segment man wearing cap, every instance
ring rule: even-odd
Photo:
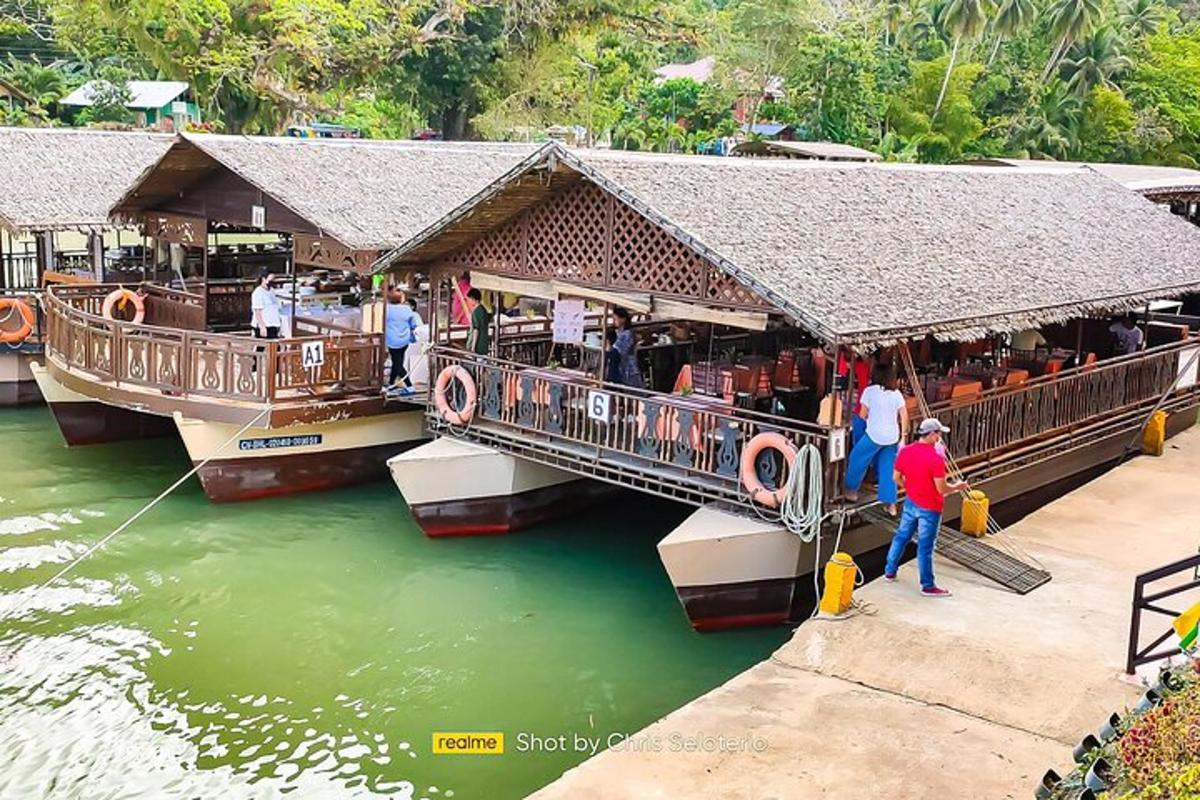
[[[905,490],[906,497],[902,514],[888,553],[884,579],[895,582],[900,561],[905,549],[916,533],[917,539],[917,559],[922,596],[935,598],[948,597],[951,592],[936,585],[933,570],[933,552],[941,521],[945,495],[960,491],[968,487],[965,481],[947,482],[945,460],[936,448],[947,429],[937,418],[926,418],[918,428],[918,440],[902,449],[894,462],[894,475],[897,486]]]

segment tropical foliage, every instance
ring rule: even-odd
[[[1200,18],[1197,4],[1178,0],[544,0],[0,0],[0,74],[36,100],[12,122],[121,120],[119,101],[72,118],[55,104],[82,81],[119,75],[188,81],[206,117],[220,130],[275,134],[294,122],[339,121],[377,137],[403,137],[428,128],[448,138],[537,139],[549,130],[585,132],[579,138],[631,149],[700,152],[744,131],[748,121],[787,123],[798,138],[835,140],[866,147],[898,160],[949,161],[977,156],[1139,161],[1194,165],[1200,150]],[[714,67],[664,81],[654,71],[667,63],[689,63],[708,57]]]

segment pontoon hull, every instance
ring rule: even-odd
[[[12,407],[42,403],[42,396],[30,368],[34,354],[17,350],[0,353],[0,407]]]
[[[383,479],[387,474],[387,459],[426,440],[422,412],[414,410],[274,428],[251,428],[239,434],[240,425],[191,419],[176,415],[176,424],[208,498],[215,502],[230,502],[329,489]]]
[[[612,494],[616,487],[496,451],[477,444],[443,437],[389,460],[388,467],[416,522],[429,537],[462,536],[510,533],[569,514]]]
[[[52,413],[64,439],[69,446],[81,446],[169,436],[174,434],[174,425],[170,418],[136,411],[100,402],[63,386],[42,365],[34,363],[30,367],[41,394]]]

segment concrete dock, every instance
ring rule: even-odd
[[[876,581],[856,593],[869,612],[842,620],[806,622],[772,657],[572,770],[530,797],[537,799],[702,798],[761,800],[830,797],[942,798],[1028,798],[1046,768],[1065,769],[1071,762],[1071,747],[1113,712],[1133,704],[1141,691],[1123,678],[1134,575],[1195,553],[1200,545],[1200,504],[1194,499],[1200,473],[1200,429],[1194,428],[1170,440],[1163,458],[1137,457],[1011,526],[1001,537],[1051,571],[1052,582],[1022,597],[940,557],[935,564],[940,583],[954,591],[952,599],[934,600],[919,596],[915,562],[904,565],[895,584]],[[1147,616],[1151,636],[1166,629],[1168,618]]]

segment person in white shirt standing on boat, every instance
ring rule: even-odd
[[[282,325],[282,319],[278,299],[271,289],[272,272],[264,267],[259,274],[259,284],[254,290],[251,297],[252,318],[251,325],[255,337],[265,339],[275,339],[279,338]]]
[[[868,469],[873,466],[878,479],[877,498],[886,507],[889,514],[895,515],[898,493],[893,474],[895,460],[901,443],[906,439],[908,431],[908,417],[904,395],[897,389],[897,381],[894,369],[888,364],[877,364],[872,371],[872,383],[861,393],[859,414],[866,422],[865,430],[852,449],[848,460],[846,480],[846,498],[852,502],[857,501],[859,489]]]
[[[1111,325],[1109,331],[1114,334],[1116,341],[1115,355],[1124,355],[1136,353],[1141,350],[1144,339],[1143,331],[1137,327],[1137,320],[1135,315],[1131,312],[1125,315],[1123,319]]]

